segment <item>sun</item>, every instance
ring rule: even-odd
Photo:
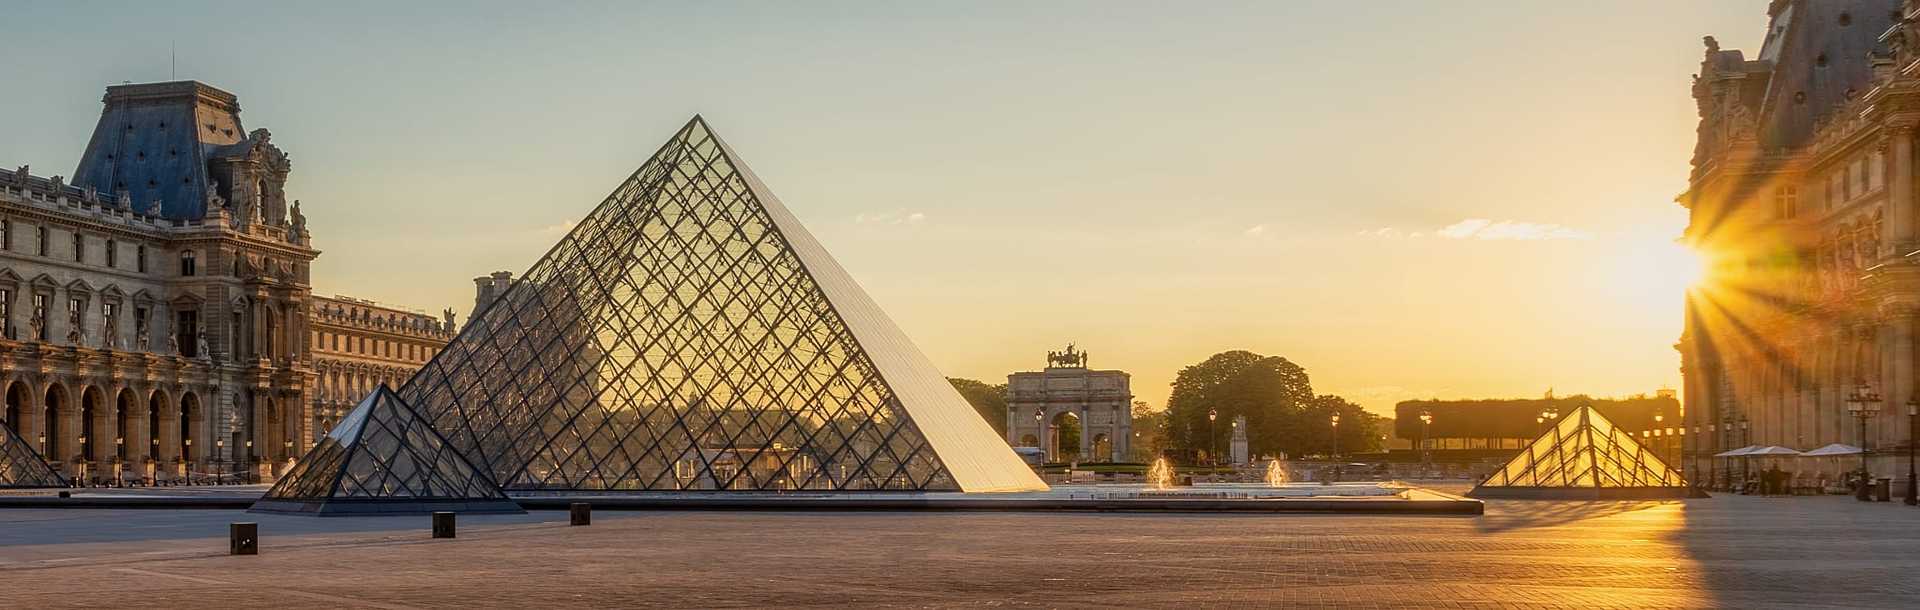
[[[1608,254],[1611,269],[1596,279],[1605,282],[1618,305],[1629,307],[1642,315],[1675,320],[1676,326],[1688,294],[1701,289],[1710,278],[1708,257],[1669,236],[1647,235],[1632,239],[1623,247]]]

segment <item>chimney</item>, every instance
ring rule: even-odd
[[[470,319],[475,318],[497,299],[505,293],[512,283],[512,273],[507,271],[496,271],[489,275],[474,278],[476,285],[476,292],[475,305]]]

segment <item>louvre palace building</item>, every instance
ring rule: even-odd
[[[1741,447],[1777,445],[1804,452],[1837,444],[1842,459],[1792,458],[1769,461],[1805,480],[1833,480],[1859,468],[1863,447],[1873,476],[1905,478],[1907,449],[1913,441],[1907,405],[1916,398],[1916,320],[1920,318],[1920,222],[1916,218],[1915,128],[1920,125],[1920,0],[1775,0],[1768,5],[1769,26],[1760,48],[1751,52],[1721,48],[1710,36],[1692,90],[1699,117],[1689,188],[1677,199],[1690,213],[1684,240],[1710,263],[1702,282],[1689,292],[1679,348],[1685,382],[1683,436],[1685,473],[1692,482],[1725,486],[1741,465],[1713,455]]]
[[[0,388],[5,396],[4,421],[60,471],[82,482],[207,480],[210,476],[271,481],[379,382],[403,381],[453,336],[453,314],[434,317],[360,299],[314,295],[309,278],[317,250],[300,203],[285,190],[293,164],[266,129],[245,130],[236,96],[199,82],[186,81],[111,86],[92,138],[71,177],[21,167],[0,171]]]

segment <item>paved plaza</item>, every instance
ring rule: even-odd
[[[796,606],[1246,607],[1253,605],[1308,607],[1913,607],[1920,605],[1919,509],[1840,497],[1765,498],[1725,496],[1679,503],[1492,501],[1482,517],[1147,515],[1071,513],[941,513],[599,512],[591,527],[568,527],[564,513],[462,517],[457,540],[430,540],[426,517],[320,518],[215,511],[18,509],[0,512],[0,603],[10,607],[455,607],[552,605],[705,607]],[[225,524],[238,519],[261,523],[261,555],[226,556]]]

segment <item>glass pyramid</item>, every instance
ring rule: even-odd
[[[1006,491],[1047,489],[781,203],[697,115],[494,302],[478,312],[460,334],[402,387],[399,394],[507,491],[688,491],[889,490]]]
[[[472,512],[523,512],[486,475],[457,453],[431,425],[382,383],[348,415],[251,508],[256,511],[332,514],[415,513],[445,510]]]
[[[14,432],[9,422],[0,423],[0,488],[30,488],[67,487],[67,482],[47,464],[31,446]]]
[[[1628,432],[1617,427],[1589,405],[1582,405],[1532,442],[1515,457],[1469,492],[1470,497],[1612,498],[1695,497],[1700,494],[1652,450],[1647,448]]]

